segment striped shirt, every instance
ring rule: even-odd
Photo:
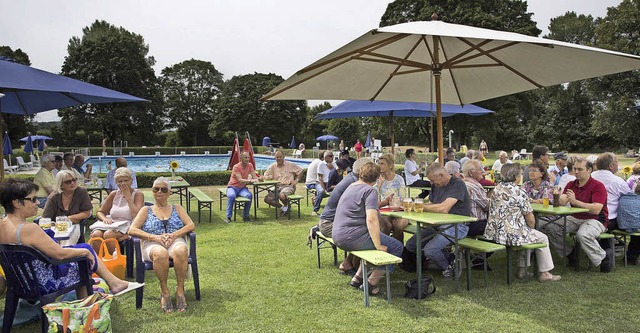
[[[487,213],[489,205],[489,201],[487,197],[486,193],[484,189],[480,183],[474,179],[465,178],[464,181],[467,187],[470,199],[471,207],[471,211],[470,216],[477,218],[479,220],[487,220]]]

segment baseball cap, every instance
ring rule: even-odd
[[[554,159],[561,159],[566,161],[568,158],[568,154],[565,152],[559,152],[554,154]]]

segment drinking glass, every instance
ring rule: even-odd
[[[543,208],[548,208],[549,204],[549,198],[545,197],[543,197],[542,200]]]
[[[42,229],[46,230],[51,228],[51,219],[49,218],[45,218],[43,217],[39,219],[39,224]]]
[[[62,232],[66,232],[69,226],[69,221],[67,216],[57,216],[56,219],[56,227],[57,231]]]
[[[391,200],[390,205],[389,205],[392,210],[399,210],[401,203],[400,198],[394,196]]]
[[[423,199],[419,198],[416,198],[414,201],[414,208],[413,208],[416,213],[422,213],[424,208],[424,203]]]
[[[405,198],[403,201],[403,207],[406,213],[407,212],[411,212],[413,208],[413,200],[412,202],[411,198]]]

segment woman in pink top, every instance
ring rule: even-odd
[[[249,163],[250,157],[248,152],[243,152],[241,155],[241,161],[232,167],[232,174],[229,181],[226,193],[227,197],[226,223],[230,223],[236,197],[239,196],[249,199],[249,202],[245,205],[243,213],[243,219],[246,223],[251,221],[249,214],[251,206],[252,194],[246,186],[247,184],[251,184],[259,180],[259,176],[255,172],[253,165]]]
[[[360,159],[362,150],[363,150],[363,147],[359,139],[357,139],[357,141],[354,146],[354,148],[356,152],[356,159]]]

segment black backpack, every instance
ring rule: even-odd
[[[432,276],[422,277],[421,283],[421,287],[422,291],[421,299],[425,299],[427,298],[436,292],[436,289]],[[406,290],[405,297],[410,298],[418,299],[418,283],[417,279],[413,279],[415,280],[408,281],[405,285]],[[431,286],[431,290],[429,290]]]

